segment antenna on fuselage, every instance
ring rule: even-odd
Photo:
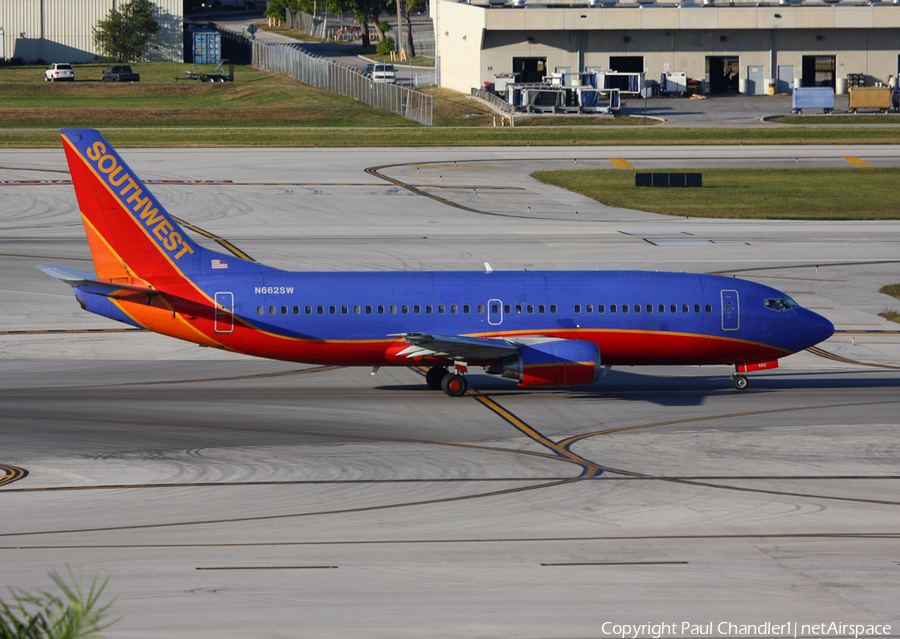
[[[485,273],[489,273],[493,272],[493,268],[491,266],[488,262],[484,262],[485,269]]]

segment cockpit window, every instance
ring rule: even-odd
[[[771,298],[763,300],[766,308],[779,312],[784,312],[800,306],[793,299],[789,298]]]

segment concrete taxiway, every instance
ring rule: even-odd
[[[900,166],[900,147],[817,147],[429,149],[122,150],[122,155],[170,210],[211,247],[222,241],[265,263],[296,270],[482,270],[485,260],[496,269],[651,269],[727,273],[771,284],[832,320],[839,331],[818,350],[790,356],[777,370],[753,375],[747,393],[732,391],[727,367],[616,368],[594,386],[523,391],[506,381],[475,374],[470,395],[456,400],[428,389],[416,368],[369,370],[309,366],[239,357],[136,331],[81,311],[69,288],[33,269],[38,262],[91,270],[89,254],[62,151],[4,151],[0,190],[0,585],[36,590],[50,587],[46,572],[71,566],[107,578],[120,620],[107,637],[603,637],[618,624],[676,624],[675,636],[690,634],[681,624],[799,624],[842,623],[900,626],[896,594],[900,509],[900,396],[900,328],[876,315],[897,302],[877,289],[900,280],[900,223],[746,221],[673,218],[609,207],[534,181],[528,174],[546,168],[818,166]]]

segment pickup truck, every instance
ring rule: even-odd
[[[123,82],[140,82],[140,74],[132,72],[131,66],[115,65],[110,67],[105,71],[103,72],[102,81]]]

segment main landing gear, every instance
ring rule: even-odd
[[[749,381],[746,375],[740,373],[734,372],[731,377],[733,386],[735,390],[740,391],[745,391],[749,385]]]
[[[467,380],[462,375],[455,373],[451,373],[445,368],[440,366],[436,366],[429,369],[426,375],[426,382],[429,387],[435,390],[441,390],[449,396],[454,397],[458,397],[462,396],[466,393],[468,386]]]

